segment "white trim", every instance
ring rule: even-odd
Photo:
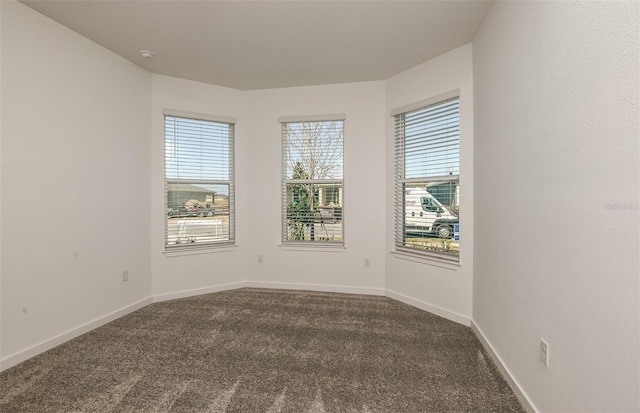
[[[169,109],[166,108],[162,110],[164,116],[170,116],[190,119],[199,120],[203,120],[222,123],[233,124],[237,124],[237,119],[232,117],[228,117],[206,114],[196,113],[184,111]]]
[[[351,286],[332,285],[320,284],[292,283],[280,282],[246,281],[246,287],[255,288],[277,289],[294,290],[303,290],[321,292],[326,292],[369,295],[384,296],[385,292],[384,288],[374,288]]]
[[[219,245],[211,244],[205,247],[195,247],[191,248],[185,247],[181,247],[167,248],[166,244],[163,253],[167,258],[175,257],[184,256],[205,254],[227,252],[232,252],[237,248],[237,244],[231,244]]]
[[[470,326],[472,320],[468,317],[460,314],[440,307],[405,295],[388,289],[385,289],[385,296],[415,307],[422,310],[442,317],[466,326]]]
[[[282,116],[278,118],[278,122],[281,123],[307,122],[337,121],[342,121],[346,120],[346,114],[342,113],[338,114],[314,115],[292,116]]]
[[[201,288],[177,291],[177,292],[168,293],[153,295],[152,297],[153,303],[166,301],[175,299],[192,297],[201,295],[206,294],[224,291],[242,288],[247,286],[245,282],[236,282],[234,283],[230,283],[212,286]]]
[[[413,253],[402,251],[393,250],[395,251],[390,251],[392,255],[396,258],[424,264],[431,265],[451,270],[458,270],[462,265],[460,262],[451,260],[441,259],[435,256],[427,255],[427,253]]]
[[[521,387],[518,382],[513,376],[502,360],[481,330],[473,320],[471,322],[471,328],[484,348],[490,356],[496,365],[518,399],[528,413],[539,413],[534,404]]]
[[[520,402],[528,413],[539,413],[533,403],[513,376],[480,329],[472,319],[462,315],[388,289],[350,286],[278,282],[244,281],[213,286],[208,287],[154,295],[136,302],[64,332],[44,341],[8,356],[0,360],[0,371],[4,371],[18,364],[79,336],[153,303],[248,287],[255,288],[297,290],[385,296],[450,320],[470,327],[494,362]]]
[[[394,109],[390,113],[391,116],[394,117],[400,114],[413,111],[419,109],[424,108],[428,106],[461,96],[461,89],[456,89],[438,95]]]
[[[319,252],[340,253],[344,252],[346,248],[343,243],[335,243],[338,245],[323,245],[326,243],[319,243],[314,244],[310,242],[306,245],[302,243],[294,243],[283,243],[277,246],[284,251],[291,251],[314,252]]]
[[[0,360],[0,371],[8,369],[18,364],[68,341],[117,319],[151,304],[152,298],[146,298],[97,318],[91,321],[87,322],[39,343],[10,355]]]

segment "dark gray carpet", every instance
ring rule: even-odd
[[[258,412],[262,413],[379,412],[525,412],[470,329],[388,298],[360,295],[254,289],[240,289],[150,305],[5,371],[0,374],[0,412]]]

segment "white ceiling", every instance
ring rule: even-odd
[[[174,1],[20,0],[25,4],[151,72],[244,90],[379,80],[387,78],[471,41],[490,7],[492,1],[233,1]],[[141,50],[150,50],[156,55],[151,61],[144,60],[137,53]]]

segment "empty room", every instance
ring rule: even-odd
[[[0,412],[287,412],[296,413],[485,412],[640,413],[640,3],[635,1],[209,1],[1,0],[0,5]]]

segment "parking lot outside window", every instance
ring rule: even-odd
[[[444,95],[392,111],[395,126],[394,215],[394,241],[396,251],[440,260],[458,262],[460,252],[460,144],[459,91],[453,91]]]
[[[233,245],[235,243],[234,184],[234,119],[215,117],[164,110],[165,149],[165,251],[185,251]]]
[[[344,142],[344,115],[329,115],[305,119],[293,118],[279,118],[282,125],[282,172],[281,191],[282,215],[281,240],[283,245],[296,246],[344,246],[343,227],[343,199],[344,195],[343,176]]]

